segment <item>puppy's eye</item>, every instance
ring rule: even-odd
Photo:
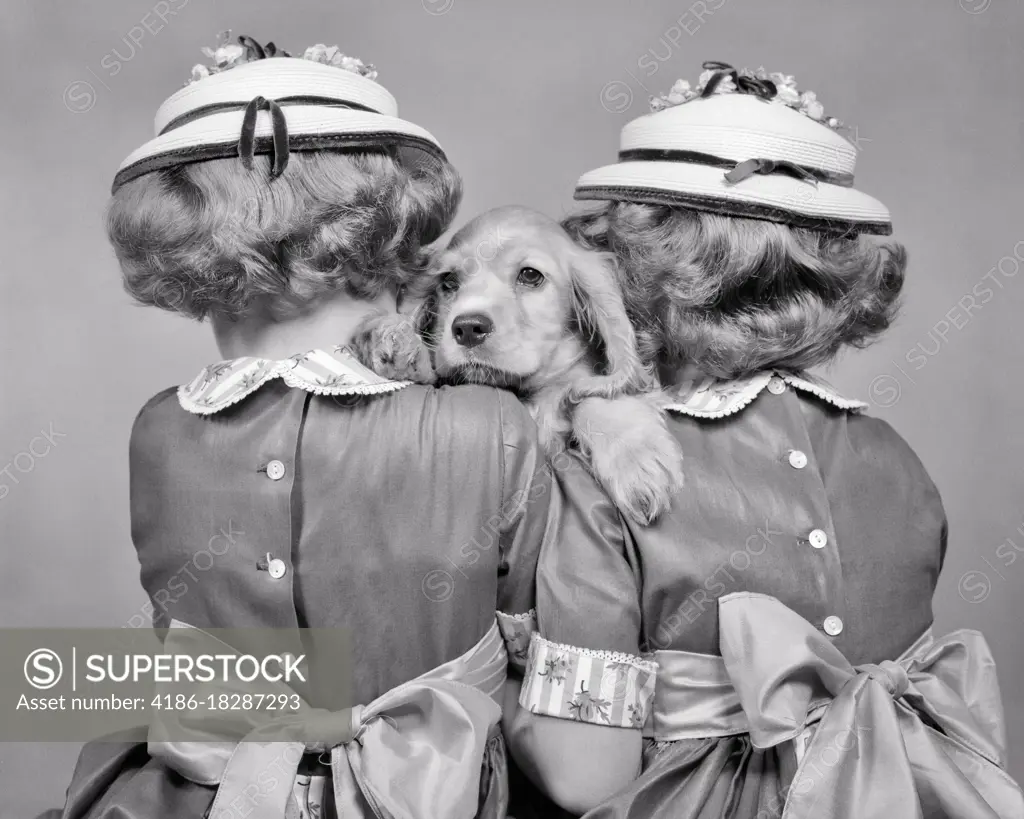
[[[453,272],[448,272],[442,275],[440,285],[441,290],[445,292],[453,292],[459,288],[459,282],[457,274]]]
[[[534,268],[530,267],[524,267],[520,269],[517,279],[518,283],[531,287],[539,287],[545,280],[545,276],[541,272]]]

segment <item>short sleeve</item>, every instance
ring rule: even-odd
[[[537,630],[531,639],[519,705],[535,713],[616,727],[641,729],[649,712],[655,684],[656,664],[640,656],[641,618],[639,587],[632,540],[614,505],[601,490],[578,455],[563,453],[550,463],[551,493],[545,536],[538,562],[536,584]]]
[[[948,521],[939,490],[921,459],[906,440],[887,421],[866,415],[857,415],[850,418],[851,433],[856,430],[855,444],[860,457],[872,463],[878,474],[888,476],[893,483],[890,496],[894,505],[909,517],[907,524],[922,544],[922,563],[932,572],[936,583],[945,560],[948,542]]]
[[[916,516],[915,527],[917,531],[933,533],[935,547],[936,575],[940,574],[945,561],[948,543],[948,519],[939,490],[925,466],[919,457],[905,441],[893,430],[893,435],[899,438],[905,449],[904,462],[908,475],[908,479],[916,491],[916,496],[910,505]]]

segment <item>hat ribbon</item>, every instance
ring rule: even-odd
[[[785,174],[815,184],[822,182],[848,188],[853,186],[854,178],[852,174],[844,173],[836,173],[821,169],[802,165],[786,160],[777,160],[761,158],[748,159],[740,162],[697,151],[657,149],[632,149],[619,152],[619,162],[642,161],[656,162],[661,161],[670,161],[704,165],[726,169],[725,179],[728,184],[736,184],[756,174],[763,175]]]
[[[287,51],[282,49],[278,49],[273,42],[269,42],[264,46],[253,38],[247,35],[242,35],[238,37],[238,43],[245,48],[247,53],[247,61],[251,62],[258,59],[263,59],[278,56],[291,57],[292,55]]]
[[[725,181],[730,184],[735,184],[744,180],[755,174],[768,175],[776,173],[783,173],[811,183],[816,187],[819,181],[813,172],[789,161],[764,159],[749,159],[738,164],[730,171],[725,174]]]
[[[244,111],[250,103],[228,101],[199,106],[176,117],[161,129],[159,136],[197,120],[210,115],[233,111]],[[382,113],[371,107],[353,102],[343,102],[333,97],[300,94],[283,97],[278,97],[275,101],[279,106],[286,107],[291,105],[304,106],[313,106],[333,108],[342,108],[373,113]]]
[[[253,169],[255,148],[255,129],[258,112],[265,109],[270,112],[273,128],[273,165],[271,171],[271,178],[279,177],[284,171],[289,161],[289,142],[287,124],[283,111],[277,103],[262,96],[256,96],[246,105],[238,146],[238,154],[245,168],[250,171]]]
[[[741,74],[732,66],[724,62],[712,61],[707,61],[702,64],[703,69],[715,72],[707,82],[701,94],[705,98],[711,96],[719,84],[727,78],[731,78],[736,86],[738,93],[750,94],[769,101],[779,93],[776,84],[771,80],[754,77],[747,74]]]

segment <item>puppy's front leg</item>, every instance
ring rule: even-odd
[[[394,380],[407,380],[422,384],[432,384],[436,380],[431,360],[430,351],[421,335],[417,331],[414,320],[409,316],[398,314],[383,314],[368,317],[357,328],[349,344],[359,361],[379,375]]]
[[[598,479],[622,512],[643,525],[650,524],[669,508],[671,497],[683,484],[682,452],[667,427],[658,396],[649,394],[641,396],[623,396],[615,398],[590,397],[582,400],[572,413],[573,434]]]
[[[559,390],[546,391],[542,390],[531,397],[527,405],[537,426],[538,438],[549,459],[556,457],[566,449],[567,439],[572,431],[568,420],[565,416],[562,406],[563,391]]]

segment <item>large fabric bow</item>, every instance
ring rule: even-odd
[[[490,733],[500,720],[501,710],[496,701],[504,684],[507,656],[496,624],[477,645],[461,657],[391,690],[369,704],[335,712],[307,707],[256,725],[240,742],[181,741],[179,729],[204,731],[201,719],[189,727],[187,714],[163,711],[150,726],[149,752],[192,782],[219,786],[209,819],[243,816],[249,819],[281,819],[287,816],[299,760],[307,753],[329,754],[337,815],[383,819],[434,819],[438,817],[473,818],[479,808],[481,767]],[[220,683],[215,694],[252,693]],[[296,693],[283,682],[274,684],[279,694],[292,697]],[[173,652],[177,629],[170,629],[165,646]],[[245,721],[247,712],[236,714]]]
[[[897,661],[853,667],[832,643],[809,622],[771,596],[740,592],[719,599],[720,643],[723,660],[748,721],[751,740],[756,747],[768,748],[798,737],[812,724],[814,731],[789,790],[783,819],[877,819],[927,817],[958,819],[1007,819],[1024,816],[1024,799],[1017,784],[1005,773],[1005,742],[1000,697],[990,650],[980,632],[962,630],[933,641],[928,633]]]

